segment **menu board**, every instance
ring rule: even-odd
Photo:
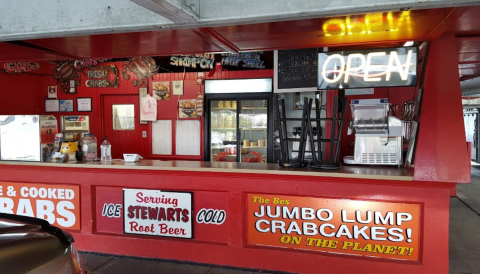
[[[317,91],[317,68],[318,48],[310,48],[308,49],[303,49],[283,50],[275,51],[274,59],[275,61],[275,79],[276,83],[275,88],[275,92],[310,91]]]

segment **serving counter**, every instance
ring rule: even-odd
[[[409,171],[401,168],[347,167],[334,171],[324,171],[312,169],[285,169],[273,164],[225,163],[142,160],[136,163],[114,161],[108,165],[97,163],[37,163],[0,161],[0,211],[37,216],[72,232],[75,237],[78,249],[86,251],[239,267],[299,273],[364,273],[448,273],[448,224],[450,183],[415,181]]]

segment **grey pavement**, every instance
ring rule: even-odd
[[[480,274],[480,169],[480,165],[472,165],[471,184],[461,184],[457,186],[457,197],[450,199],[450,227],[449,240],[450,274]],[[237,269],[206,265],[185,263],[172,261],[115,256],[106,254],[82,253],[86,267],[94,274],[119,274],[157,273],[168,274],[172,273],[183,274],[243,274],[276,273],[274,272],[264,271],[258,272],[251,270]]]

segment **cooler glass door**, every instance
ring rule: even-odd
[[[267,110],[268,104],[268,100],[240,100],[241,107],[239,116],[240,138],[240,150],[241,154],[240,161],[254,163],[267,163],[267,153],[268,135],[267,126],[268,114]]]
[[[210,103],[210,144],[210,161],[215,162],[237,162],[237,101],[215,100],[211,100]]]

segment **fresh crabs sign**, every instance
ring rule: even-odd
[[[104,88],[111,87],[118,88],[119,82],[119,73],[117,67],[112,64],[109,66],[97,66],[86,69],[85,73],[88,79],[85,82],[86,87],[93,88],[99,88],[97,87]]]

